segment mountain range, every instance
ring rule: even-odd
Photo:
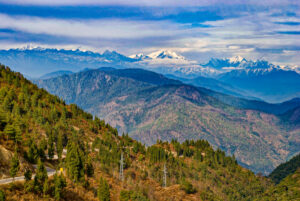
[[[47,79],[38,80],[34,82],[51,93],[58,95],[68,103],[76,103],[85,110],[104,119],[119,130],[148,145],[152,145],[158,140],[166,140],[170,141],[175,138],[181,141],[188,139],[206,139],[215,147],[219,147],[230,155],[234,154],[240,164],[256,172],[268,173],[279,164],[300,151],[299,146],[300,132],[299,127],[290,124],[284,118],[294,118],[297,125],[299,118],[298,112],[291,112],[300,106],[299,98],[280,104],[269,104],[261,101],[244,99],[219,93],[203,88],[185,84],[177,80],[170,79],[160,74],[141,69],[124,69],[100,68]]]
[[[49,49],[37,47],[33,48],[0,50],[0,62],[5,64],[11,66],[13,70],[21,72],[31,79],[41,78],[45,78],[50,75],[43,76],[57,71],[61,74],[80,71],[87,69],[96,69],[102,67],[111,67],[119,69],[130,68],[141,68],[153,71],[181,81],[185,83],[207,88],[222,93],[242,98],[257,100],[262,100],[274,103],[278,103],[300,97],[300,75],[295,71],[287,67],[280,67],[263,60],[248,60],[240,56],[236,56],[231,58],[213,58],[204,64],[194,61],[189,60],[182,56],[174,52],[167,50],[162,50],[147,54],[142,53],[134,55],[128,57],[115,51],[106,51],[101,54],[96,52],[76,50],[53,49]]]

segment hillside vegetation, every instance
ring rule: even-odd
[[[67,105],[59,98],[48,93],[25,79],[22,75],[12,72],[8,67],[0,66],[0,104],[1,110],[0,145],[13,154],[10,165],[4,167],[10,170],[10,176],[25,175],[26,181],[0,186],[0,198],[10,200],[47,200],[51,199],[60,200],[113,200],[236,200],[251,200],[268,195],[268,188],[273,187],[273,183],[265,177],[257,176],[252,172],[238,165],[234,157],[228,156],[219,149],[214,150],[206,140],[186,140],[183,144],[174,139],[170,143],[158,141],[155,145],[147,147],[125,135],[119,136],[117,130],[104,122],[83,111],[75,105]],[[46,166],[59,170],[63,167],[63,172],[47,177]],[[119,171],[121,154],[124,158],[124,176],[120,177]],[[163,173],[165,165],[167,174]],[[67,149],[67,155],[62,151]],[[34,178],[30,173],[35,173]],[[164,184],[164,174],[166,179]]]
[[[130,69],[118,70],[110,68],[95,69],[45,80],[38,80],[37,84],[52,93],[58,95],[68,103],[75,103],[85,110],[104,119],[123,133],[123,132],[147,145],[155,144],[157,140],[170,141],[175,138],[179,141],[205,139],[215,147],[219,147],[229,155],[235,155],[239,163],[253,171],[268,174],[278,165],[300,151],[300,129],[290,130],[288,123],[283,123],[280,117],[253,109],[264,108],[270,111],[285,111],[290,107],[285,104],[273,105],[256,101],[248,101],[236,98],[230,99],[220,95],[213,95],[212,91],[183,84],[165,77],[159,74],[139,69]],[[236,107],[251,108],[251,109],[240,109]],[[219,99],[225,99],[230,101],[223,101]],[[293,102],[293,106],[298,104]],[[238,107],[229,106],[233,105]]]
[[[278,183],[283,179],[289,175],[293,174],[296,170],[300,168],[300,154],[298,154],[288,161],[282,164],[281,164],[276,168],[275,168],[269,176],[275,183]]]

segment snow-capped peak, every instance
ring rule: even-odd
[[[20,48],[17,49],[22,50],[24,51],[27,50],[33,50],[40,51],[45,50],[45,48],[31,44],[28,44]]]
[[[167,50],[161,50],[154,52],[147,55],[149,58],[156,59],[166,59],[164,58],[171,59],[178,59],[185,60],[185,58],[183,56],[179,55],[175,52],[174,52]]]
[[[130,55],[129,58],[136,59],[137,60],[141,60],[148,59],[150,58],[142,53],[140,53],[135,55]]]
[[[229,58],[230,63],[236,63],[240,62],[247,61],[246,59],[238,55],[239,56],[236,56]]]

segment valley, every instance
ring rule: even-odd
[[[269,112],[272,111],[276,114],[282,114],[298,106],[298,100],[293,104],[282,104],[274,105],[256,101],[249,101],[219,94],[205,89],[183,84],[175,80],[166,78],[162,75],[143,70],[131,69],[118,70],[102,68],[98,70],[93,70],[37,81],[36,83],[50,92],[58,95],[69,103],[76,103],[85,110],[104,119],[118,129],[120,133],[125,133],[147,145],[152,145],[158,140],[168,140],[177,139],[182,142],[187,139],[204,139],[209,141],[215,148],[219,147],[229,155],[234,155],[243,166],[251,169],[256,172],[262,172],[266,175],[282,162],[299,152],[300,129],[282,122],[282,118]]]

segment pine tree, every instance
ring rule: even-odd
[[[54,183],[55,187],[54,192],[54,197],[56,200],[60,200],[62,196],[62,192],[63,190],[66,186],[66,181],[63,175],[61,174],[59,175],[55,174],[54,177]]]
[[[7,124],[4,130],[5,135],[6,134],[9,139],[14,140],[15,140],[16,132],[16,131],[13,125],[9,124],[8,126]]]
[[[14,139],[15,143],[19,145],[22,141],[23,137],[22,139],[22,132],[19,125],[15,125],[15,135]]]
[[[60,131],[57,139],[56,147],[56,151],[59,159],[60,161],[62,157],[63,147],[63,137],[61,132]]]
[[[44,183],[46,179],[48,179],[47,171],[45,167],[44,166],[43,162],[39,159],[38,161],[36,173],[34,180],[34,187],[37,193],[38,192],[42,192]]]
[[[55,152],[54,147],[54,141],[53,136],[54,135],[50,134],[48,140],[48,155],[49,159],[53,159],[54,155],[54,150]]]
[[[91,158],[88,156],[88,157],[85,164],[85,172],[87,176],[88,177],[92,177],[94,173],[94,170]]]
[[[4,191],[0,189],[0,201],[5,201],[6,199],[6,197]]]
[[[101,177],[100,180],[99,186],[98,189],[98,199],[101,201],[110,201],[110,190],[109,185],[105,179]]]
[[[12,102],[8,97],[7,95],[4,99],[2,106],[3,109],[8,112],[11,112],[13,108],[13,103]]]
[[[1,110],[0,111],[0,131],[3,131],[7,123],[7,120],[6,113]]]
[[[44,197],[47,197],[48,193],[49,195],[49,190],[50,188],[48,179],[45,179],[43,186],[43,193]]]
[[[27,169],[24,174],[25,179],[26,181],[30,181],[32,177],[32,173],[31,170]]]
[[[68,150],[66,159],[66,163],[67,173],[69,177],[77,182],[81,181],[81,180],[84,176],[84,157],[83,152],[80,148],[80,146],[76,143],[74,139],[73,139],[68,142],[67,150]]]
[[[29,162],[32,163],[36,163],[39,156],[38,149],[37,145],[31,140],[30,141],[30,145],[29,150],[26,157]]]
[[[14,178],[19,170],[20,169],[20,165],[18,157],[17,151],[15,151],[14,155],[11,160],[10,176]]]

